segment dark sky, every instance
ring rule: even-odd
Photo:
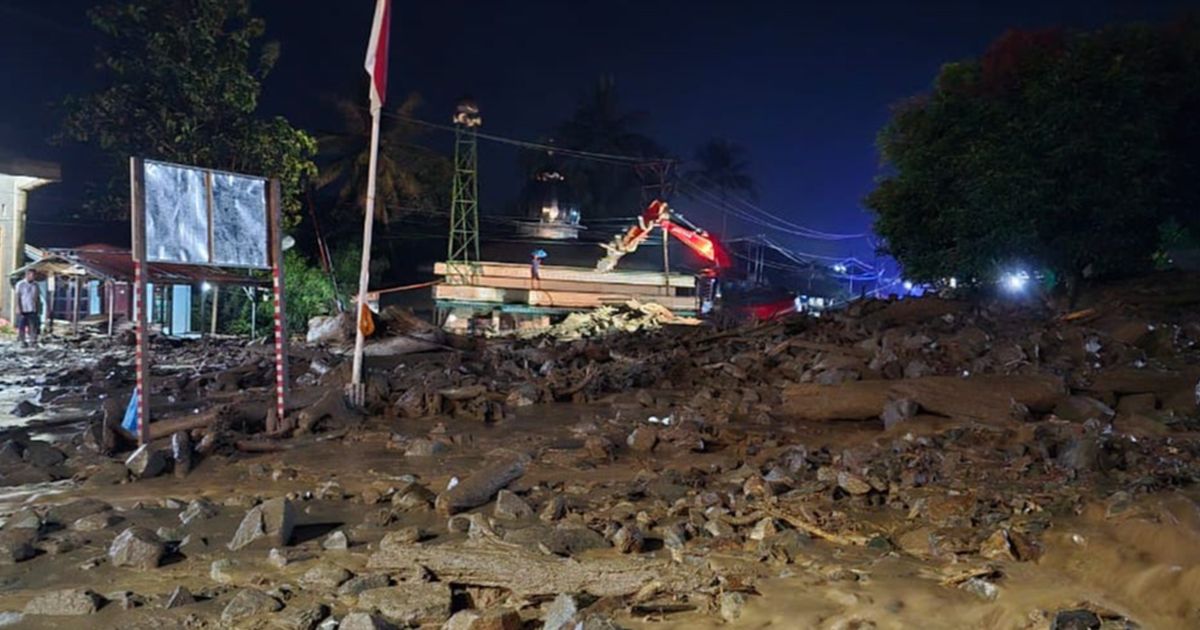
[[[535,0],[501,2],[397,1],[394,8],[391,95],[418,90],[428,101],[419,116],[447,123],[456,98],[470,92],[480,103],[487,133],[535,140],[570,112],[579,98],[603,74],[613,75],[626,106],[650,114],[645,131],[674,153],[688,158],[698,144],[713,136],[731,139],[748,148],[763,208],[823,231],[862,232],[871,221],[860,205],[879,168],[873,140],[894,101],[927,89],[941,63],[978,54],[1004,29],[1060,26],[1089,29],[1112,22],[1169,20],[1200,5],[1179,0],[1104,1],[916,2],[599,1]],[[52,158],[63,157],[43,141],[55,128],[54,102],[95,82],[91,61],[94,40],[84,14],[91,0],[0,0],[0,20],[7,35],[0,40],[0,150]],[[373,0],[256,0],[256,12],[267,20],[268,36],[282,42],[282,58],[265,85],[263,111],[286,115],[295,124],[315,131],[336,125],[329,97],[357,92]],[[514,149],[489,145],[480,156],[483,200],[494,211],[515,194],[520,184]],[[871,247],[864,241],[836,246],[791,239],[790,245],[812,251],[867,254]],[[70,195],[49,192],[42,203],[71,203]],[[717,221],[702,209],[689,209],[694,220]],[[77,164],[64,173],[69,179],[85,176]]]

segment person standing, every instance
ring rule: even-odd
[[[18,313],[17,324],[18,340],[23,346],[36,345],[40,329],[41,294],[39,285],[36,281],[36,273],[32,270],[27,270],[23,279],[18,282],[15,287],[15,294]]]

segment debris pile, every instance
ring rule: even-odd
[[[657,330],[669,325],[694,326],[702,323],[697,319],[678,315],[664,306],[654,303],[642,303],[636,300],[630,300],[621,305],[610,305],[584,312],[571,313],[561,322],[546,329],[534,329],[523,331],[518,335],[526,339],[544,337],[560,341],[573,341],[588,337],[599,337],[615,333],[625,333],[630,334]]]
[[[228,627],[616,628],[647,620],[760,627],[794,600],[797,627],[928,626],[928,617],[1013,627],[1189,627],[1198,624],[1197,482],[1199,477],[1200,283],[1120,286],[1067,314],[1040,306],[933,299],[855,302],[846,311],[728,329],[617,324],[613,312],[534,338],[479,341],[439,338],[433,352],[396,354],[369,364],[365,410],[346,406],[347,361],[327,343],[293,348],[293,405],[275,433],[266,433],[272,369],[267,348],[160,341],[155,406],[185,413],[156,420],[155,442],[137,449],[118,426],[131,376],[127,348],[100,348],[85,361],[50,369],[37,402],[52,413],[67,401],[97,408],[87,430],[50,443],[10,429],[0,436],[0,466],[6,484],[76,479],[82,486],[0,511],[0,565],[33,566],[0,589],[0,615],[86,615],[102,624],[174,623]],[[391,333],[401,337],[422,329],[411,323]]]

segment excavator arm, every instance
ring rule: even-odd
[[[602,244],[608,253],[597,263],[597,270],[603,272],[612,271],[623,256],[636,250],[649,236],[655,228],[660,228],[693,250],[705,260],[712,263],[716,271],[729,267],[730,261],[727,253],[713,237],[701,229],[681,221],[673,220],[668,205],[660,200],[654,200],[637,219],[637,223],[613,238],[610,243]]]

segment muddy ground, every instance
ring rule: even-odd
[[[437,337],[406,324],[380,327],[396,339],[415,335],[435,351],[373,357],[365,411],[346,406],[340,394],[349,368],[336,340],[293,348],[293,399],[282,422],[269,420],[270,347],[239,340],[155,340],[152,397],[160,436],[140,452],[118,428],[134,378],[127,339],[58,340],[31,351],[0,341],[0,412],[21,411],[0,421],[0,626],[39,628],[372,628],[413,626],[463,628],[1200,628],[1200,419],[1195,408],[1200,365],[1200,280],[1165,275],[1096,291],[1071,310],[1043,304],[934,299],[862,302],[839,314],[730,329],[674,328],[582,338],[480,341]]]

